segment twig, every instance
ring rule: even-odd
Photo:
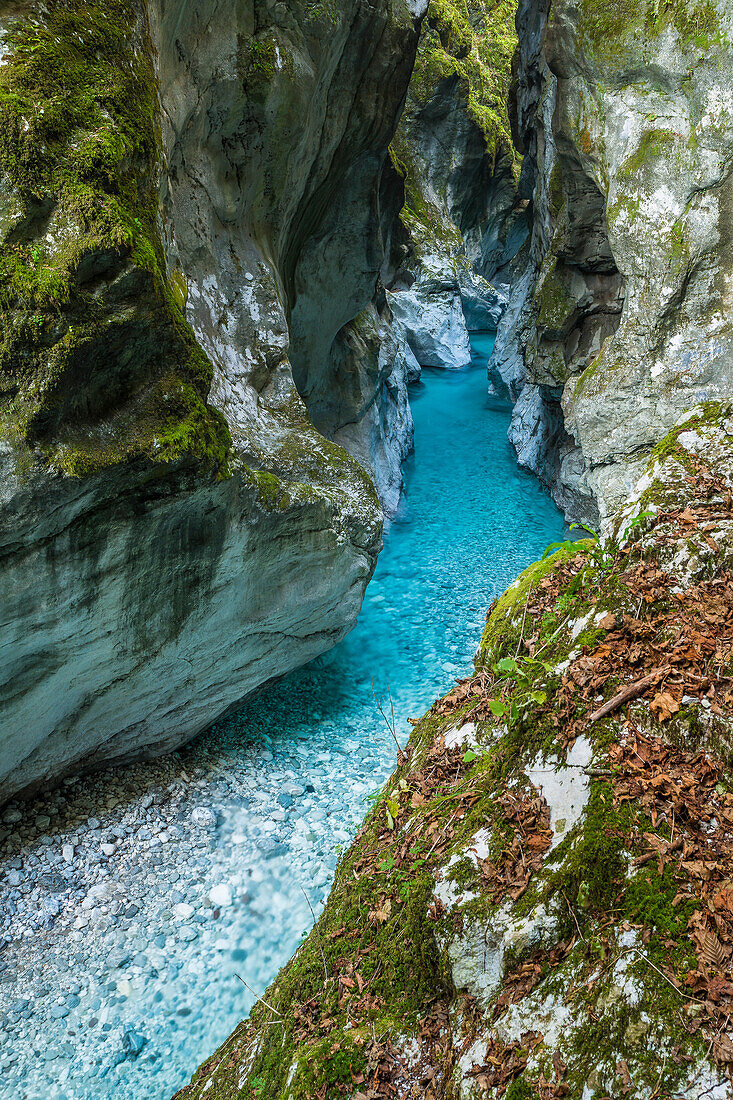
[[[683,998],[698,1004],[704,1004],[705,1002],[683,992],[676,986],[664,972],[660,969],[639,949],[632,945],[629,950],[634,951],[654,970]]]
[[[281,1014],[277,1010],[256,993],[242,977],[237,972],[235,975],[252,995],[266,1007],[280,1018]]]
[[[515,653],[515,658],[518,656],[523,640],[524,631],[526,620],[529,599],[532,591],[532,584],[530,583],[525,603],[523,616],[520,630],[520,634]]]
[[[396,734],[394,719],[394,709],[391,694],[388,686],[388,692],[392,713],[392,724],[386,714],[381,701],[377,697],[372,679],[372,693],[379,712],[384,720],[397,747],[399,754],[402,754],[402,749]]]
[[[300,889],[307,903],[312,915],[314,923],[314,929],[319,948],[322,958],[325,979],[328,980],[328,973],[327,966],[320,936],[320,931],[318,928],[315,913],[308,897],[303,887],[299,886]]]
[[[542,652],[554,639],[568,622],[571,616],[569,613],[553,633],[532,655],[532,660],[536,659],[538,654]]]
[[[585,938],[582,933],[580,926],[575,913],[570,904],[564,892],[565,891],[561,891],[563,897],[576,925],[577,930],[581,940],[585,943]]]
[[[650,1100],[656,1100],[660,1093],[660,1086],[665,1067],[666,1067],[667,1056],[665,1054],[662,1064],[659,1075],[656,1082],[654,1090],[650,1096]]]
[[[610,700],[605,703],[590,716],[589,721],[592,724],[614,712],[623,704],[641,695],[646,689],[662,679],[671,671],[671,666],[667,665],[654,670],[650,674],[631,684],[627,685]]]

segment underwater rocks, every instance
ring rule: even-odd
[[[319,912],[336,863],[335,845],[348,842],[363,814],[363,799],[389,770],[389,757],[379,739],[366,748],[344,737],[338,725],[297,737],[285,722],[269,737],[261,719],[237,720],[236,735],[227,742],[221,726],[175,755],[64,781],[54,790],[8,806],[0,818],[0,1096],[30,1096],[53,1100],[116,1100],[121,1096],[152,1100],[173,1092],[190,1074],[191,1062],[205,1055],[238,1020],[252,999],[236,974],[261,990],[313,919],[302,890]]]

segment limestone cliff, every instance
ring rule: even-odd
[[[518,94],[518,139],[525,156],[521,188],[534,204],[531,252],[523,277],[517,280],[498,338],[494,366],[516,401],[512,436],[521,461],[542,476],[570,517],[596,520],[614,513],[631,489],[651,449],[684,410],[697,402],[728,395],[731,388],[731,297],[730,182],[733,165],[730,54],[724,48],[732,17],[729,4],[621,3],[553,2],[521,5],[519,27],[522,56]]]
[[[512,59],[516,45],[516,0],[505,0],[495,5],[450,3],[435,0],[428,8],[406,106],[391,148],[392,160],[405,183],[406,201],[401,216],[403,228],[402,255],[389,288],[388,300],[396,321],[421,366],[462,367],[470,361],[469,332],[495,328],[505,303],[504,293],[487,282],[486,273],[506,290],[515,256],[523,235],[514,231],[519,165],[510,129],[508,109]]]
[[[192,736],[258,685],[308,660],[338,640],[353,624],[380,545],[381,513],[371,482],[359,465],[315,430],[309,409],[336,333],[370,301],[385,253],[387,229],[402,200],[382,184],[388,149],[412,69],[422,11],[412,0],[278,5],[252,0],[69,2],[0,3],[0,479],[0,798],[83,765],[168,750]]]
[[[521,0],[515,131],[524,159],[518,193],[532,224],[531,240],[517,253],[511,298],[499,332],[496,376],[516,400],[513,433],[522,460],[542,475],[571,515],[602,518],[602,537],[564,544],[530,569],[490,609],[473,676],[462,681],[417,724],[395,770],[338,869],[332,895],[313,932],[250,1015],[180,1094],[181,1100],[413,1097],[506,1100],[733,1098],[731,843],[730,759],[733,724],[733,408],[730,403],[731,38],[733,13],[725,0],[688,4]]]
[[[461,368],[470,362],[469,332],[495,328],[503,310],[516,256],[527,236],[525,205],[517,200],[518,163],[510,130],[508,104],[512,57],[516,43],[515,20],[516,0],[505,0],[493,7],[432,0],[423,23],[416,60],[403,113],[390,148],[391,166],[382,175],[382,205],[394,212],[384,229],[385,254],[373,300],[361,314],[340,331],[331,347],[330,368],[310,381],[306,400],[315,424],[327,437],[341,444],[371,472],[386,515],[396,512],[402,488],[402,462],[412,448],[412,424],[406,386],[419,378],[422,367]],[[505,287],[490,285],[485,272]]]

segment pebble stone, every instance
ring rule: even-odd
[[[0,1039],[0,1100],[41,1097],[46,1100],[167,1100],[247,1013],[253,999],[236,976],[262,991],[314,921],[308,903],[320,913],[337,860],[336,845],[346,843],[362,821],[366,798],[391,771],[394,756],[378,741],[348,770],[331,744],[341,731],[336,724],[316,731],[308,744],[291,738],[286,728],[267,738],[240,735],[235,753],[216,727],[181,754],[64,783],[41,805],[10,805],[1,816],[6,836],[0,835],[0,939],[7,947],[0,959],[0,1017],[12,1022],[12,1057]],[[338,788],[338,810],[334,812],[333,791]]]

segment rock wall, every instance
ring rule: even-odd
[[[518,139],[525,154],[521,189],[533,202],[532,246],[523,277],[517,281],[497,341],[494,369],[517,403],[511,433],[521,462],[538,473],[570,516],[595,522],[614,513],[630,491],[651,447],[667,432],[681,412],[697,402],[727,395],[731,382],[729,189],[732,135],[728,56],[715,46],[731,31],[728,5],[620,4],[617,9],[579,0],[552,4],[520,4],[521,61],[518,94]]]
[[[315,430],[307,409],[337,331],[370,301],[385,252],[384,231],[396,201],[381,184],[386,155],[412,70],[422,9],[402,0],[338,4],[195,3],[53,2],[4,5],[0,17],[0,234],[0,682],[0,798],[87,765],[165,751],[191,737],[258,685],[310,659],[337,641],[353,624],[380,545],[381,512],[372,486],[359,464]]]
[[[401,463],[412,448],[412,427],[407,390],[408,382],[418,380],[422,366],[459,370],[470,362],[469,332],[495,328],[506,302],[506,290],[490,284],[481,272],[486,271],[509,284],[516,254],[526,235],[526,218],[515,210],[517,166],[507,110],[507,93],[516,38],[514,27],[516,0],[504,0],[489,12],[483,4],[464,5],[432,0],[425,19],[404,111],[390,148],[392,166],[381,174],[380,208],[393,214],[382,219],[383,261],[371,306],[342,329],[331,346],[329,369],[300,387],[316,426],[329,438],[341,444],[371,472],[386,515],[395,513],[402,489]]]
[[[518,169],[507,110],[512,58],[516,44],[514,0],[504,0],[490,10],[480,4],[464,6],[450,3],[433,3],[428,10],[406,106],[392,145],[392,159],[405,184],[405,205],[401,217],[406,234],[405,251],[389,285],[388,301],[396,322],[421,366],[460,368],[470,363],[469,331],[495,329],[505,304],[505,289],[488,283],[486,272],[499,283],[508,278],[521,235],[511,235]]]

